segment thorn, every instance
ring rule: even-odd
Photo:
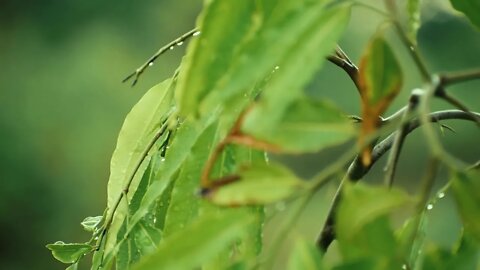
[[[452,132],[453,133],[457,133],[453,128],[445,124],[440,124],[440,127],[443,128],[444,128]]]

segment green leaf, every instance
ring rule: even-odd
[[[263,207],[242,207],[250,212],[253,222],[246,226],[244,235],[230,248],[224,250],[207,263],[203,265],[203,269],[207,270],[226,269],[252,269],[257,262],[260,253],[262,249],[263,225],[265,216]],[[227,147],[223,153],[217,165],[218,170],[213,172],[214,176],[220,178],[230,175],[237,171],[239,166],[246,166],[252,164],[265,164],[265,153],[256,150],[252,150],[241,146],[232,145]],[[213,205],[203,200],[200,211],[203,213],[214,213],[228,211],[236,211],[236,209],[227,208]],[[232,258],[232,250],[236,250]]]
[[[410,36],[410,38],[416,45],[416,42],[417,38],[416,38],[418,30],[420,27],[420,4],[421,0],[408,0],[407,4],[408,18],[408,27],[409,31],[408,32]]]
[[[367,259],[363,258],[361,259],[352,260],[345,262],[344,262],[339,265],[334,267],[333,270],[372,270],[379,269],[376,267],[377,263],[372,259]]]
[[[265,130],[260,125],[263,121],[252,123],[247,123],[244,132],[253,135],[257,139],[267,142],[280,151],[292,153],[315,152],[325,147],[337,145],[353,137],[355,133],[352,123],[343,113],[328,102],[312,100],[311,98],[303,97],[290,104],[286,109],[282,118],[278,124],[270,130]],[[262,118],[269,118],[271,114],[264,114]]]
[[[78,263],[74,263],[76,264],[73,264],[66,268],[65,270],[77,270],[78,268]]]
[[[126,233],[130,233],[138,222],[139,222],[148,214],[152,207],[163,194],[166,189],[170,187],[176,173],[189,155],[194,144],[207,127],[210,126],[218,114],[213,114],[198,121],[189,118],[185,120],[178,130],[172,142],[161,167],[157,173],[155,178],[148,188],[137,210],[130,218]],[[112,254],[107,254],[108,256]]]
[[[205,164],[210,154],[211,150],[214,146],[215,135],[219,124],[213,124],[206,129],[198,139],[182,166],[179,176],[175,181],[167,213],[165,218],[164,235],[166,237],[182,229],[198,215],[200,197],[197,195],[199,188],[199,180]]]
[[[345,239],[348,241],[355,238],[358,233],[363,230],[366,225],[375,220],[390,213],[395,209],[404,206],[412,205],[413,200],[403,190],[397,189],[388,189],[385,187],[375,187],[360,183],[353,184],[346,181],[342,194],[343,197],[339,206],[337,214],[337,223],[336,230],[339,238]]]
[[[329,54],[333,49],[337,40],[339,39],[345,28],[349,18],[350,10],[349,6],[341,6],[329,9],[324,8],[320,5],[306,11],[299,17],[306,16],[302,19],[303,26],[297,26],[304,28],[299,29],[298,35],[290,49],[283,52],[284,56],[276,62],[278,67],[273,74],[264,87],[257,106],[253,107],[246,116],[242,129],[248,133],[253,135],[268,134],[272,134],[276,126],[286,117],[288,117],[288,110],[292,102],[302,98],[302,89],[310,80],[314,74],[322,65],[325,61],[325,56]],[[288,37],[288,32],[279,32]],[[278,44],[275,40],[270,44]],[[303,23],[303,19],[308,21]]]
[[[54,242],[56,243],[46,245],[47,248],[52,251],[52,255],[58,260],[64,263],[75,263],[85,254],[90,252],[94,250],[94,247],[88,244],[82,243],[65,243],[61,241]]]
[[[480,220],[479,216],[480,202],[480,173],[472,170],[467,172],[454,172],[451,181],[451,186],[457,206],[459,212],[462,219],[465,230],[470,233],[480,242]]]
[[[162,124],[167,119],[168,115],[172,110],[173,92],[170,86],[172,81],[168,79],[149,90],[133,108],[126,118],[118,137],[116,148],[112,156],[110,170],[110,175],[108,186],[107,217],[112,216],[112,210],[126,184],[133,175],[140,176],[135,179],[129,187],[128,200],[130,200],[136,190],[138,184],[148,163],[144,163],[135,173],[135,170],[142,159],[148,145],[149,145]],[[115,213],[113,221],[109,229],[109,233],[113,237],[108,237],[105,251],[108,253],[115,245],[116,234],[120,228],[128,210],[127,204],[123,203],[118,206]]]
[[[292,61],[283,61],[290,53],[307,46],[316,47],[314,53],[305,52],[303,58],[297,61],[307,60],[302,65],[318,64],[310,58],[322,59],[334,46],[331,36],[338,38],[343,30],[341,26],[347,24],[345,19],[341,25],[334,23],[335,19],[331,21],[324,21],[325,1],[295,1],[283,0],[277,1],[266,0],[257,1],[257,5],[250,5],[251,1],[212,1],[199,25],[202,30],[201,38],[191,48],[187,54],[190,60],[185,72],[180,74],[179,85],[180,108],[185,114],[197,111],[205,115],[229,98],[252,88],[255,82],[269,76],[276,66],[282,64],[296,66]],[[323,42],[318,46],[309,38],[323,36]],[[217,47],[219,42],[230,44],[236,42],[220,51]],[[225,17],[230,17],[227,25],[216,23],[220,20],[226,20]],[[344,13],[336,9],[336,18],[342,18]],[[235,8],[240,10],[234,12],[235,16],[225,12]],[[193,80],[197,77],[215,87]],[[211,75],[209,63],[213,66],[213,70],[219,70]],[[203,28],[216,30],[203,33]],[[231,31],[230,25],[239,27]],[[308,68],[303,72],[308,76]],[[186,103],[185,99],[191,99],[190,103]],[[248,14],[243,16],[242,11]],[[286,87],[282,89],[293,90]],[[217,8],[223,5],[223,9]]]
[[[362,145],[365,138],[379,127],[379,118],[385,111],[399,92],[401,88],[403,79],[401,68],[392,50],[386,41],[381,36],[377,35],[370,42],[365,51],[364,55],[362,56],[359,68],[359,88],[362,100],[362,132],[358,143]],[[370,165],[370,151],[366,148],[362,154],[362,162],[366,165]]]
[[[297,239],[295,244],[291,252],[292,252],[290,256],[288,261],[288,265],[287,270],[318,270],[323,269],[321,256],[316,246],[312,243],[307,242],[303,239]]]
[[[480,257],[479,246],[471,235],[466,234],[461,237],[458,247],[454,250],[449,250],[441,249],[437,247],[430,248],[425,256],[422,269],[448,270],[451,269],[460,270],[464,270],[479,269],[480,265]]]
[[[274,202],[285,199],[302,190],[304,183],[285,167],[277,164],[266,165],[260,164],[254,164],[241,170],[239,174],[239,180],[230,184],[225,185],[213,190],[208,194],[208,198],[214,203],[222,205],[248,205],[265,204]]]
[[[377,217],[373,220],[365,224],[356,234],[345,236],[344,232],[338,233],[338,244],[344,258],[347,259],[355,259],[364,257],[377,258],[385,258],[394,259],[397,252],[398,246],[388,219],[387,215],[383,215]]]
[[[230,211],[223,213],[202,216],[194,222],[189,224],[184,230],[173,235],[163,241],[159,246],[156,252],[150,256],[145,257],[135,268],[144,270],[155,269],[161,269],[178,270],[199,268],[205,262],[212,258],[218,253],[228,247],[243,235],[245,227],[253,221],[245,210],[238,209],[238,211]]]
[[[378,111],[382,111],[399,91],[402,84],[402,75],[401,68],[391,48],[385,40],[381,36],[377,35],[370,42],[361,61],[359,71],[362,98],[364,102],[371,106],[375,106]]]
[[[138,226],[136,226],[134,230],[125,238],[126,227],[126,223],[124,223],[118,234],[117,241],[120,245],[118,252],[116,255],[115,266],[115,270],[127,270],[131,268],[131,265],[139,261],[140,257],[139,246],[138,248],[132,236],[137,232]]]
[[[465,14],[469,19],[473,25],[480,29],[480,2],[477,0],[450,0],[451,3],[454,8],[459,11]]]
[[[142,256],[153,253],[156,249],[162,237],[162,231],[161,231],[153,226],[148,222],[142,221],[137,224],[138,229],[134,230],[133,235],[134,240],[139,252]]]
[[[81,223],[81,224],[84,229],[85,230],[89,232],[94,232],[99,225],[103,220],[103,216],[96,216],[94,217],[86,217]]]
[[[236,52],[236,48],[241,44],[248,34],[255,26],[257,17],[253,16],[255,7],[254,1],[223,1],[215,0],[207,2],[197,22],[198,26],[201,30],[200,36],[189,44],[185,60],[179,75],[178,87],[176,93],[176,97],[182,114],[186,116],[196,111],[199,102],[216,84],[224,74]]]
[[[428,211],[424,211],[419,215],[413,216],[406,220],[402,228],[396,232],[396,236],[398,248],[401,254],[405,257],[408,264],[412,269],[417,269],[417,265],[421,262],[422,258],[421,254],[423,249],[425,245],[427,229],[428,219]]]

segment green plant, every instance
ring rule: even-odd
[[[467,120],[480,124],[480,114],[469,110],[445,90],[452,84],[480,78],[480,70],[461,72],[454,74],[432,74],[417,50],[415,38],[419,24],[419,1],[407,1],[408,27],[403,26],[394,0],[385,0],[386,12],[355,1],[299,1],[277,0],[239,1],[207,0],[196,28],[166,46],[128,77],[135,84],[142,73],[164,52],[193,38],[179,68],[172,77],[149,90],[125,119],[111,163],[111,173],[108,185],[108,205],[103,216],[86,218],[81,225],[93,234],[90,242],[74,244],[56,243],[47,245],[55,257],[75,269],[86,254],[93,253],[92,269],[111,268],[115,263],[115,269],[242,269],[271,268],[279,255],[278,246],[314,194],[335,177],[350,163],[336,195],[325,224],[316,242],[298,239],[285,266],[290,269],[472,269],[478,268],[480,240],[480,181],[479,166],[467,164],[445,151],[431,123],[448,119]],[[424,82],[422,88],[413,90],[407,105],[388,117],[381,117],[401,89],[403,79],[402,70],[391,47],[384,36],[385,27],[379,29],[366,48],[358,69],[337,43],[348,23],[351,8],[366,7],[385,16],[388,29],[393,28],[407,48]],[[326,60],[343,69],[354,83],[361,95],[362,117],[348,116],[329,101],[308,99],[302,90]],[[429,208],[448,191],[453,194],[463,221],[463,233],[456,247],[448,250],[425,244],[422,235]],[[431,159],[418,193],[412,196],[402,189],[392,186],[402,145],[408,134],[421,126],[428,141]],[[301,179],[283,165],[266,161],[265,151],[287,154],[314,152],[356,140],[349,149],[311,179]],[[262,235],[266,205],[287,201],[292,209],[279,228],[270,248],[263,248]],[[388,152],[385,186],[374,186],[356,182],[364,177],[375,163]],[[454,6],[465,13],[478,28],[480,10],[475,1],[452,1]],[[432,189],[440,164],[451,170],[451,180],[438,192]],[[322,258],[334,239],[338,240],[340,261],[327,263]],[[390,225],[390,217],[401,207],[410,209],[402,227]],[[430,111],[430,105],[433,98],[443,99],[460,110]]]

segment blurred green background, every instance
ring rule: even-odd
[[[0,2],[0,191],[0,269],[62,269],[62,265],[53,259],[44,244],[60,240],[67,242],[86,241],[89,236],[78,224],[86,216],[101,215],[106,203],[106,187],[109,171],[109,158],[115,146],[116,137],[124,118],[132,106],[148,88],[166,78],[175,70],[184,51],[184,46],[169,52],[145,73],[134,89],[120,81],[141,64],[160,47],[193,27],[196,16],[201,9],[202,1],[142,1],[108,0],[98,1],[26,0],[22,1],[4,0]],[[419,45],[429,67],[435,71],[452,71],[480,67],[480,33],[471,26],[465,18],[454,14],[447,1],[423,1],[422,18],[424,24],[418,34]],[[338,102],[343,109],[351,114],[359,114],[358,96],[352,84],[341,70],[326,63],[323,70],[316,76],[307,90],[312,97],[327,97]],[[354,9],[351,25],[340,43],[356,63],[370,36],[377,31],[381,17],[359,6]],[[397,183],[406,186],[413,192],[426,162],[428,150],[419,131],[408,138],[400,162]],[[448,123],[457,130],[456,134],[447,132],[442,138],[448,149],[466,161],[473,162],[479,158],[480,149],[478,128],[464,123]],[[445,246],[452,242],[459,223],[448,195],[432,212],[430,239]],[[303,234],[313,237],[319,230],[334,189],[333,184],[320,193],[304,214],[297,228]],[[339,151],[334,149],[323,153],[303,156],[275,157],[288,163],[302,176],[309,176],[333,159]],[[422,86],[406,51],[392,34],[388,34],[395,46],[405,72],[406,80],[404,88],[391,111],[405,104],[411,89]],[[474,110],[480,111],[480,82],[469,82],[451,88],[452,93],[463,100]],[[382,161],[366,179],[373,182],[381,181]],[[435,101],[434,108],[449,108],[448,104]],[[441,182],[446,180],[447,170],[442,170]],[[377,5],[377,1],[365,1]],[[277,210],[282,211],[284,207],[280,205]]]

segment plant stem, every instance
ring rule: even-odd
[[[448,86],[454,84],[463,82],[471,80],[480,79],[480,70],[472,70],[470,71],[466,71],[448,74],[446,74],[440,75],[440,81],[443,86]]]
[[[336,52],[335,50],[335,55],[327,56],[327,60],[339,67],[343,69],[351,79],[359,92],[360,94],[360,87],[358,78],[359,76],[359,72],[358,67],[354,64],[343,50],[337,44]]]
[[[409,123],[408,122],[409,115],[415,110],[418,104],[420,96],[418,92],[414,90],[410,96],[409,103],[406,110],[404,110],[403,116],[402,123],[399,129],[396,133],[391,152],[390,151],[385,169],[386,172],[385,177],[385,183],[388,187],[392,187],[394,181],[394,177],[400,154],[403,143],[406,137],[406,132],[408,128]]]
[[[371,168],[392,146],[396,136],[396,132],[394,132],[374,147],[372,151],[372,163],[368,166],[364,166],[361,161],[358,155],[350,165],[344,179],[346,181],[350,181],[357,182],[367,174]],[[324,225],[320,234],[317,240],[317,246],[322,251],[326,251],[335,237],[335,232],[334,228],[335,224],[335,216],[336,210],[341,199],[340,192],[341,192],[342,184],[338,188]],[[444,111],[439,111],[428,114],[427,119],[431,122],[435,122],[452,119],[460,120],[475,121],[471,114],[457,110],[446,110]],[[424,122],[418,119],[413,119],[408,125],[408,127],[405,132],[405,136],[422,125]],[[480,117],[480,113],[472,113]]]
[[[201,32],[196,28],[194,28],[161,48],[142,65],[124,79],[122,82],[125,82],[129,80],[134,77],[132,84],[133,87],[137,82],[139,78],[146,69],[154,63],[157,58],[166,52],[178,45],[181,44],[190,38],[199,34]]]
[[[394,26],[402,42],[407,48],[419,71],[422,77],[425,82],[430,82],[431,74],[428,70],[425,63],[419,53],[416,45],[410,40],[399,22],[397,9],[394,0],[385,0],[386,6],[390,13],[392,17]]]

